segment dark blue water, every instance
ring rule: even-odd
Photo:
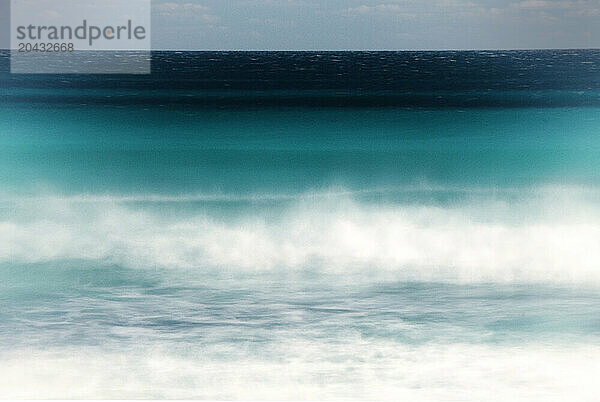
[[[0,53],[0,66],[4,72],[0,84],[7,101],[61,104],[160,105],[167,107],[233,107],[282,106],[322,107],[532,107],[598,106],[600,98],[599,50],[539,50],[533,51],[381,52],[152,52],[152,75],[108,75],[100,77],[95,75],[9,75],[9,52]],[[98,62],[102,62],[102,52],[82,56]]]

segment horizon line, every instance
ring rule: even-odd
[[[485,51],[529,51],[552,50],[560,51],[573,50],[600,50],[600,47],[566,47],[562,48],[542,47],[540,48],[460,48],[438,49],[345,49],[173,49],[169,48],[155,49],[136,49],[116,50],[100,49],[96,50],[80,49],[74,50],[78,52],[85,51],[94,51],[99,52],[103,51],[110,52],[314,52],[406,52],[462,52]],[[12,48],[0,48],[0,51],[14,51],[19,50]]]

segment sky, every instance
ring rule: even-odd
[[[152,0],[152,45],[154,49],[215,50],[370,50],[481,49],[580,48],[600,48],[600,0],[274,0]],[[8,0],[0,0],[0,47],[8,47]]]

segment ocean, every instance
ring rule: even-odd
[[[542,50],[534,51],[414,52],[152,52],[152,75],[10,75],[8,51],[0,53],[0,398],[33,398],[317,400],[597,400],[600,349],[600,50]],[[92,60],[101,63],[104,56],[100,51]]]

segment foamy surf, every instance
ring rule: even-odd
[[[189,350],[184,354],[173,354],[160,349],[132,350],[122,353],[113,353],[92,348],[61,348],[54,350],[26,350],[1,353],[0,386],[3,398],[121,399],[296,400],[395,400],[430,401],[434,400],[455,401],[473,400],[484,401],[562,401],[566,400],[595,401],[597,380],[595,375],[600,369],[600,349],[594,344],[559,345],[551,346],[526,344],[509,346],[505,345],[436,344],[416,346],[356,339],[327,343],[302,340],[281,339],[261,356],[249,351],[238,357],[236,351],[219,349],[218,345]]]
[[[162,268],[209,270],[223,268],[256,271],[309,269],[323,272],[345,274],[365,272],[392,274],[395,278],[407,280],[475,282],[574,283],[600,284],[600,208],[582,192],[565,197],[565,192],[545,190],[514,198],[505,195],[469,197],[444,205],[421,203],[375,203],[363,202],[339,192],[320,197],[305,195],[265,209],[249,206],[234,218],[225,218],[200,204],[184,215],[161,213],[161,208],[151,207],[153,196],[137,197],[146,200],[144,205],[133,205],[119,197],[83,202],[79,199],[54,197],[42,201],[25,199],[12,204],[10,212],[0,222],[0,262],[25,264],[67,260],[95,261],[139,269]],[[184,196],[178,202],[186,202],[190,198]]]

